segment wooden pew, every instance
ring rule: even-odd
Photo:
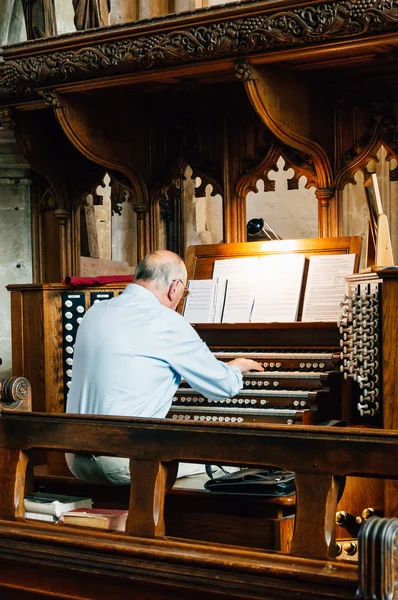
[[[335,510],[345,475],[354,475],[398,479],[398,441],[394,432],[343,428],[296,427],[252,424],[234,425],[100,417],[3,411],[0,420],[0,588],[3,598],[38,598],[42,587],[49,598],[114,598],[123,593],[144,600],[159,598],[288,598],[353,598],[358,584],[358,570],[356,564],[335,560]],[[274,464],[296,473],[297,499],[296,523],[290,555],[245,548],[227,546],[165,536],[164,496],[174,478],[178,460],[259,467]],[[83,452],[130,457],[132,477],[126,535],[42,523],[29,523],[23,520],[23,497],[26,470],[30,453],[38,449]]]

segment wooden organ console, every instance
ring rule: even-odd
[[[263,363],[264,373],[249,373],[244,376],[244,387],[235,397],[222,400],[206,399],[192,389],[183,381],[175,394],[169,416],[174,419],[199,421],[276,423],[291,424],[315,424],[334,419],[345,420],[349,411],[350,395],[348,386],[344,387],[340,371],[340,338],[336,323],[267,323],[201,324],[195,325],[199,334],[220,360],[227,361],[239,357],[251,358]],[[204,246],[192,246],[189,250],[187,261],[189,279],[211,279],[214,260],[290,252],[293,243],[297,252],[305,253],[307,257],[322,253],[336,254],[344,252],[359,255],[360,238],[296,240],[287,244],[283,241]]]

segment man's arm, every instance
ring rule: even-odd
[[[185,379],[191,387],[206,397],[220,399],[236,395],[242,387],[242,374],[250,370],[263,371],[262,366],[254,361],[242,358],[236,359],[228,363],[224,363],[216,359],[207,346],[192,327],[181,318],[177,318],[176,327],[167,360],[173,369]]]

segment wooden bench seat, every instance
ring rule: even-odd
[[[329,428],[256,425],[197,424],[184,422],[35,413],[2,412],[0,423],[0,466],[2,483],[0,495],[0,589],[5,597],[37,597],[40,585],[50,598],[112,598],[133,589],[137,599],[174,598],[353,598],[358,582],[358,566],[352,563],[336,560],[334,515],[345,475],[398,479],[398,443],[395,432]],[[273,463],[296,473],[297,505],[294,534],[289,555],[245,547],[245,539],[241,540],[240,547],[172,537],[166,532],[164,504],[167,490],[175,475],[177,460],[244,465],[258,467]],[[38,449],[45,449],[125,456],[130,458],[132,477],[126,533],[117,534],[51,524],[26,522],[23,518],[23,496],[26,469],[30,453]],[[23,578],[18,575],[23,568]]]

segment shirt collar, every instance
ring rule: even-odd
[[[159,299],[150,291],[146,288],[140,285],[134,284],[128,284],[125,289],[123,293],[131,295],[138,296],[145,299],[150,302],[156,303],[160,303]]]

